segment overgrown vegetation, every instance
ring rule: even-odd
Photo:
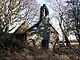
[[[0,60],[80,60],[80,26],[79,28],[80,24],[80,9],[79,4],[80,6],[80,1],[78,0],[72,0],[68,1],[68,0],[63,3],[68,5],[62,5],[63,1],[59,0],[55,0],[56,5],[55,3],[54,5],[54,1],[50,0],[46,1],[51,5],[48,5],[52,10],[56,12],[57,15],[53,14],[52,19],[53,17],[56,18],[58,20],[58,24],[62,33],[62,41],[60,46],[59,40],[59,36],[60,34],[54,28],[52,25],[46,23],[49,23],[49,13],[46,5],[44,3],[40,10],[40,13],[38,12],[39,10],[39,6],[37,4],[36,0],[0,0]],[[69,39],[68,38],[70,34],[75,35],[76,38],[79,44],[79,46],[71,46],[71,43]],[[28,41],[28,39],[30,36],[27,38],[28,34],[36,25],[36,28],[34,29],[36,32],[33,31],[32,34],[37,33],[37,35],[41,35],[43,35],[39,37],[41,38],[29,39]],[[52,32],[52,34],[56,36],[55,37],[54,41],[49,41],[50,37],[49,35],[50,33],[50,26],[52,26],[56,33]],[[40,18],[40,21],[32,27],[33,23],[33,22],[39,20],[39,18]],[[32,26],[29,32],[28,33],[27,29]],[[15,29],[13,28],[17,28],[16,30],[11,33],[10,32]],[[24,22],[23,24],[21,24],[18,22],[22,21]],[[41,21],[42,21],[42,27],[39,23],[41,23]],[[20,25],[19,28],[15,26]],[[48,48],[50,46],[52,47],[52,49]],[[25,26],[24,25],[24,23],[27,25],[27,27]],[[15,24],[16,21],[18,24]],[[35,29],[39,29],[39,32],[38,30]],[[41,16],[39,17],[39,14]],[[23,25],[22,28],[21,25]],[[40,30],[40,29],[41,28],[43,29]],[[51,43],[51,45],[48,44]],[[29,3],[32,2],[31,4]],[[13,27],[11,26],[14,25]],[[20,30],[22,31],[17,31]],[[42,20],[44,20],[43,22]],[[41,32],[41,34],[39,33]],[[53,37],[55,36],[51,36]],[[65,44],[66,42],[66,46]],[[45,48],[46,46],[47,48]],[[39,26],[40,25],[40,28]]]

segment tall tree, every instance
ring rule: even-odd
[[[51,16],[53,17],[51,18],[56,18],[58,20],[60,29],[61,29],[63,37],[62,36],[63,40],[65,40],[67,46],[70,46],[70,41],[69,43],[68,37],[64,30],[62,26],[64,21],[64,17],[65,15],[66,9],[63,4],[64,2],[60,0],[56,0],[53,2],[52,0],[48,0],[49,4],[49,5],[51,8],[56,14],[55,16],[55,14]]]
[[[19,18],[23,20],[27,20],[28,24],[31,25],[32,24],[33,26],[32,22],[35,23],[33,22],[38,19],[35,18],[39,16],[38,15],[39,10],[37,9],[39,9],[39,5],[37,4],[36,0],[21,0],[20,7],[20,9]]]
[[[35,16],[37,16],[38,9],[37,6],[36,0],[28,0],[30,1],[26,0],[0,0],[0,4],[1,2],[0,7],[0,30],[3,32],[8,32],[15,28],[16,26],[16,25],[10,29],[9,28],[11,24],[12,26],[14,22],[16,22],[24,20],[30,23],[34,20]]]
[[[2,13],[0,16],[1,22],[1,26],[0,30],[3,32],[8,32],[9,24],[12,22],[13,18],[12,16],[16,15],[18,13],[19,9],[19,4],[20,4],[19,0],[1,0],[3,1],[0,0],[2,4],[0,5],[1,7],[1,12],[0,13]],[[14,19],[15,19],[15,18],[14,17]]]
[[[72,31],[74,32],[77,39],[79,43],[80,46],[80,1],[78,0],[68,0],[70,1],[67,0],[67,7],[66,5],[67,9],[67,17],[68,15],[67,19],[68,17],[67,23],[68,21],[68,25],[70,25]]]

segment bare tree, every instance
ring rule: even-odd
[[[32,20],[36,21],[36,17],[38,20],[38,14],[37,14],[39,10],[38,11],[38,6],[36,2],[36,0],[0,0],[0,42],[2,42],[6,47],[6,43],[8,45],[10,44],[7,42],[11,42],[9,43],[13,45],[17,44],[20,45],[18,44],[20,40],[21,41],[27,40],[26,39],[26,32],[17,34],[14,34],[14,32],[9,34],[9,32],[13,30],[15,27],[16,29],[16,25],[13,24],[15,23],[16,21],[20,27],[22,24],[19,25],[19,23],[17,22],[23,21],[23,22],[27,22],[28,23],[29,22],[28,26],[29,25],[34,21]],[[11,27],[12,24],[13,25],[15,26],[13,27]],[[10,27],[12,28],[10,30],[9,27]],[[18,39],[19,41],[17,41]]]
[[[79,21],[80,17],[79,19],[80,15],[80,6],[79,8],[80,4],[80,1],[78,0],[72,0],[68,1],[69,0],[66,1],[67,5],[66,8],[67,6],[67,17],[68,19],[64,21],[67,21],[68,23],[69,26],[70,24],[71,29],[69,30],[73,31],[73,32],[75,35],[79,43],[80,46],[80,32],[79,34],[80,30],[80,19]],[[68,31],[68,28],[67,29]]]
[[[9,30],[8,31],[9,25],[12,21],[13,19],[13,17],[12,16],[17,14],[19,10],[19,6],[20,2],[19,0],[14,1],[16,0],[1,0],[3,1],[0,0],[2,4],[0,5],[1,7],[0,11],[1,10],[0,14],[1,12],[0,18],[1,22],[1,26],[0,30],[3,32],[8,32]],[[15,18],[14,17],[14,19],[15,19]]]
[[[28,26],[29,25],[34,21],[38,20],[38,14],[37,14],[39,10],[38,9],[38,3],[37,5],[36,0],[28,0],[30,1],[26,0],[3,0],[5,1],[1,0],[0,1],[1,5],[0,6],[0,28],[1,26],[0,30],[3,32],[8,32],[12,30],[16,27],[16,25],[9,30],[10,25],[13,25],[13,23],[18,22],[24,20],[28,22]]]
[[[63,1],[59,0],[55,0],[54,2],[50,0],[48,0],[49,4],[49,5],[54,12],[56,12],[56,15],[52,15],[52,18],[56,18],[58,20],[60,28],[62,32],[63,38],[63,42],[65,40],[67,46],[70,46],[70,41],[69,43],[68,37],[64,30],[62,26],[63,26],[63,23],[65,18],[64,18],[66,10],[65,6],[63,5]]]
[[[18,18],[22,19],[22,20],[24,20],[28,22],[28,25],[31,25],[32,26],[33,24],[32,24],[32,21],[34,23],[34,21],[36,22],[36,20],[38,20],[39,19],[39,16],[38,16],[39,14],[38,14],[39,13],[39,10],[38,9],[39,9],[39,5],[37,3],[36,0],[29,0],[29,1],[28,0],[23,0],[23,1],[21,1],[21,3],[20,3],[20,12]],[[32,25],[31,25],[32,24]]]

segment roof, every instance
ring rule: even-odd
[[[33,29],[34,28],[39,26],[42,21],[41,18],[37,23],[28,29],[26,30],[28,31],[32,31]],[[53,28],[56,33],[58,34],[58,33],[52,25],[52,24],[49,23],[49,26]]]
[[[19,29],[22,24],[24,24],[24,22],[26,21],[22,20],[18,22],[16,22],[14,23],[9,25],[9,31],[10,29],[9,33],[14,33]]]

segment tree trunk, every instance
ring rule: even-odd
[[[59,25],[63,34],[64,38],[65,38],[66,46],[69,46],[70,47],[71,43],[70,45],[70,41],[69,41],[67,36],[66,35],[66,34],[61,26],[60,22]]]

